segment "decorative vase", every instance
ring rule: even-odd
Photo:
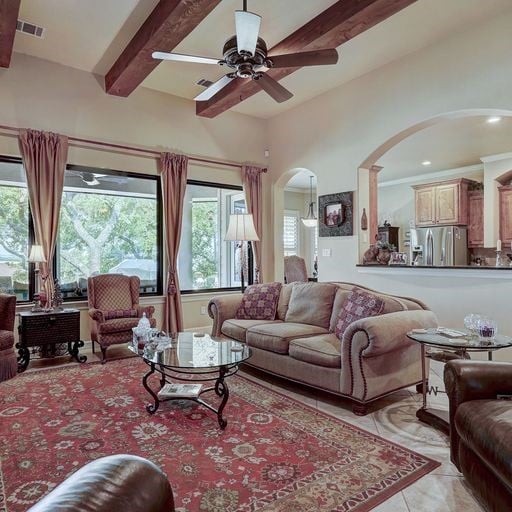
[[[367,230],[368,228],[368,221],[366,211],[364,207],[363,210],[361,218],[361,230]]]
[[[363,264],[367,264],[376,263],[377,261],[377,256],[379,252],[379,250],[373,243],[365,252],[363,256]]]
[[[379,264],[384,265],[388,265],[391,257],[391,251],[388,249],[380,248],[378,253],[377,256],[377,260]]]

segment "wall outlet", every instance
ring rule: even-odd
[[[206,306],[201,306],[201,307],[200,311],[201,315],[205,315],[207,314],[207,310]]]
[[[324,248],[323,250],[322,248],[322,256],[325,257],[331,257],[332,255],[332,249],[328,248]]]

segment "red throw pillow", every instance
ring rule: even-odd
[[[353,288],[342,304],[336,323],[335,330],[335,335],[341,340],[346,328],[352,323],[360,319],[380,315],[384,309],[385,304],[382,299],[375,295],[357,288]]]
[[[282,284],[278,282],[272,282],[274,283],[259,284],[248,286],[245,291],[240,305],[236,314],[236,319],[271,320],[275,319]]]

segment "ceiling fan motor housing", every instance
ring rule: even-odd
[[[254,56],[252,56],[238,53],[237,41],[236,34],[226,41],[223,48],[224,59],[220,62],[235,70],[234,75],[241,78],[256,78],[258,74],[257,71],[263,67],[267,59],[267,47],[265,42],[262,38],[258,38]]]

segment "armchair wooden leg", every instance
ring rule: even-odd
[[[106,357],[107,347],[101,347],[102,358],[101,363],[101,364],[105,364],[106,362]]]
[[[365,404],[355,403],[352,406],[352,410],[355,415],[360,416],[365,416],[368,412],[367,406]]]
[[[92,352],[94,355],[95,351],[95,341],[93,340],[91,340],[92,348]]]

